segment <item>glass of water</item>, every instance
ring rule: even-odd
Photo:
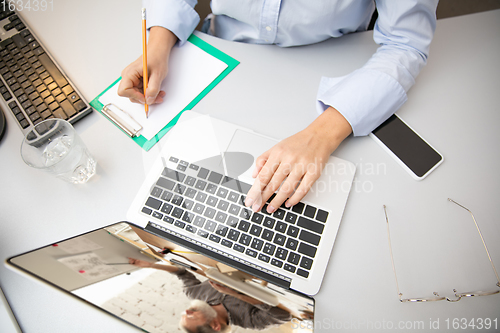
[[[94,159],[90,154],[82,141],[70,123],[61,119],[49,119],[35,125],[33,130],[26,135],[22,143],[21,150],[21,155],[25,163],[34,168],[41,169],[59,178],[69,182],[77,184],[87,182],[96,172],[96,163]]]

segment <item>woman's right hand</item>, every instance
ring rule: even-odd
[[[176,44],[177,38],[172,32],[162,27],[154,27],[150,28],[150,33],[148,41],[147,61],[148,65],[148,87],[146,91],[146,97],[144,96],[143,85],[143,67],[142,56],[133,62],[124,69],[121,74],[122,78],[118,88],[118,95],[129,98],[131,102],[150,105],[163,102],[163,98],[166,93],[160,90],[161,84],[167,75],[168,71],[168,61],[172,47]]]

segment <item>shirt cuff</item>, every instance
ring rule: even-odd
[[[388,74],[374,70],[361,68],[346,76],[342,77],[332,78],[322,77],[318,91],[317,100],[317,110],[321,113],[331,106],[341,113],[350,124],[353,131],[354,136],[364,136],[370,133],[395,112],[406,102],[407,98],[406,92],[400,84]]]
[[[154,26],[160,26],[169,30],[177,36],[180,45],[184,44],[193,32],[200,20],[199,16],[192,6],[182,0],[165,0],[161,1],[157,0],[143,0],[143,5],[146,9],[147,23],[147,30]]]

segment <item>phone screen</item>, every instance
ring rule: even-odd
[[[371,133],[377,138],[402,162],[419,178],[423,178],[426,174],[440,163],[443,159],[441,155],[396,115],[393,115]]]

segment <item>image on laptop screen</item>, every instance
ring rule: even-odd
[[[11,267],[21,270],[34,277],[86,301],[116,317],[148,332],[196,332],[205,325],[221,332],[313,332],[314,302],[312,298],[284,289],[161,238],[133,224],[121,222],[13,257],[7,260]]]

